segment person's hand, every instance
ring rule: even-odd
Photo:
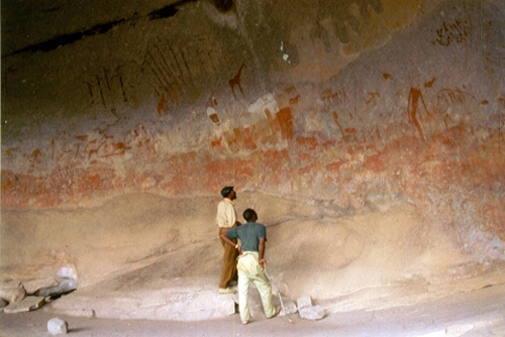
[[[263,270],[264,268],[265,270],[266,265],[266,261],[265,259],[261,259],[260,261],[259,259],[259,264]]]

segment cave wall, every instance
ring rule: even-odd
[[[115,195],[143,191],[172,197],[215,195],[222,185],[234,183],[239,191],[259,191],[290,198],[315,200],[343,212],[354,212],[373,207],[379,202],[402,199],[417,206],[428,220],[442,226],[456,227],[466,248],[483,250],[483,256],[503,259],[505,231],[505,139],[504,4],[499,1],[402,1],[385,0],[307,1],[203,1],[180,0],[173,2],[151,1],[145,4],[90,1],[80,5],[64,2],[2,3],[2,209],[23,209],[87,207]]]

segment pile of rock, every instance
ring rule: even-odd
[[[25,299],[27,294],[25,289],[22,283],[17,281],[8,280],[0,282],[0,308],[6,313],[19,312],[19,304]]]
[[[58,270],[56,278],[52,284],[38,289],[32,293],[28,293],[22,283],[18,281],[9,280],[0,282],[0,309],[7,313],[16,313],[36,310],[43,306],[46,302],[77,289],[77,275],[73,266],[63,266]]]
[[[294,301],[287,299],[282,299],[281,295],[279,295],[279,297],[281,301],[281,305],[282,309],[280,313],[279,312],[279,316],[286,316],[290,315],[295,314],[299,311],[298,310],[296,303]]]
[[[313,305],[312,300],[310,296],[304,296],[297,299],[297,307],[299,315],[302,319],[311,320],[318,320],[323,319],[326,315],[326,310],[319,305]]]
[[[58,297],[65,294],[69,293],[77,289],[77,276],[75,270],[71,267],[63,267],[58,270],[55,284],[45,287],[39,289],[35,291],[34,295],[44,297]]]
[[[303,296],[298,298],[296,302],[288,299],[283,299],[279,293],[279,298],[281,303],[282,309],[278,316],[288,316],[298,313],[300,318],[308,320],[319,320],[324,318],[327,314],[325,309],[319,305],[313,305],[312,300],[310,296]]]

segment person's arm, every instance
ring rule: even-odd
[[[266,228],[264,225],[260,225],[258,235],[259,243],[258,247],[259,255],[259,262],[260,266],[264,269],[266,265],[265,253],[267,237]]]
[[[259,262],[260,266],[264,269],[266,264],[266,261],[264,257],[265,253],[266,245],[265,238],[260,238],[259,241]]]
[[[234,247],[236,248],[234,249],[238,249],[239,247],[239,245],[230,240],[227,235],[223,232],[220,233],[220,238],[226,242],[224,243],[226,243]]]
[[[238,233],[235,227],[226,231],[221,231],[220,233],[220,237],[225,243],[230,245],[234,247],[236,249],[240,250],[240,246],[231,240],[231,238],[235,239],[238,237]]]

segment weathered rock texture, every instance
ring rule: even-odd
[[[59,318],[51,318],[47,323],[47,328],[48,332],[52,335],[67,334],[68,330],[68,323],[65,321]]]
[[[208,199],[224,184],[235,184],[239,191],[259,192],[295,200],[313,210],[293,214],[295,208],[282,208],[283,200],[262,208],[264,213],[280,207],[279,221],[302,213],[313,227],[324,226],[315,219],[373,211],[381,213],[397,202],[410,203],[416,211],[401,209],[400,214],[416,214],[415,227],[394,223],[403,241],[388,246],[388,231],[380,232],[364,215],[367,228],[384,241],[367,243],[365,234],[341,228],[347,239],[335,245],[352,255],[342,259],[342,268],[361,248],[386,245],[388,254],[364,256],[364,260],[387,263],[391,255],[398,259],[402,248],[414,246],[428,261],[440,257],[425,247],[427,237],[434,238],[430,248],[449,252],[448,256],[466,254],[479,263],[505,258],[505,134],[504,1],[408,0],[284,1],[151,1],[143,6],[129,0],[120,3],[91,1],[82,4],[26,2],[22,5],[3,3],[2,94],[2,227],[1,240],[2,270],[28,278],[59,263],[75,263],[84,282],[120,269],[124,262],[142,259],[175,242],[185,247],[214,234],[212,208],[217,199]],[[134,199],[141,192],[158,195],[160,204],[170,197],[170,216],[145,213],[149,198]],[[24,232],[46,240],[23,253],[13,253],[12,237],[30,239]],[[123,231],[107,232],[122,213],[134,215]],[[210,225],[207,231],[197,233],[184,225],[191,216]],[[375,265],[370,284],[392,278],[382,266]],[[355,279],[350,272],[340,278],[327,272],[328,280],[338,278],[350,292]],[[323,258],[310,253],[296,261],[302,265]],[[336,293],[316,281],[312,286],[332,296]],[[98,250],[108,251],[109,260],[96,260]],[[135,239],[139,232],[149,238],[140,247]],[[302,231],[307,224],[302,221],[292,225]],[[458,264],[459,257],[439,264]],[[126,202],[125,208],[113,207],[118,202]],[[335,262],[340,251],[330,251]],[[410,265],[408,258],[399,265]]]

